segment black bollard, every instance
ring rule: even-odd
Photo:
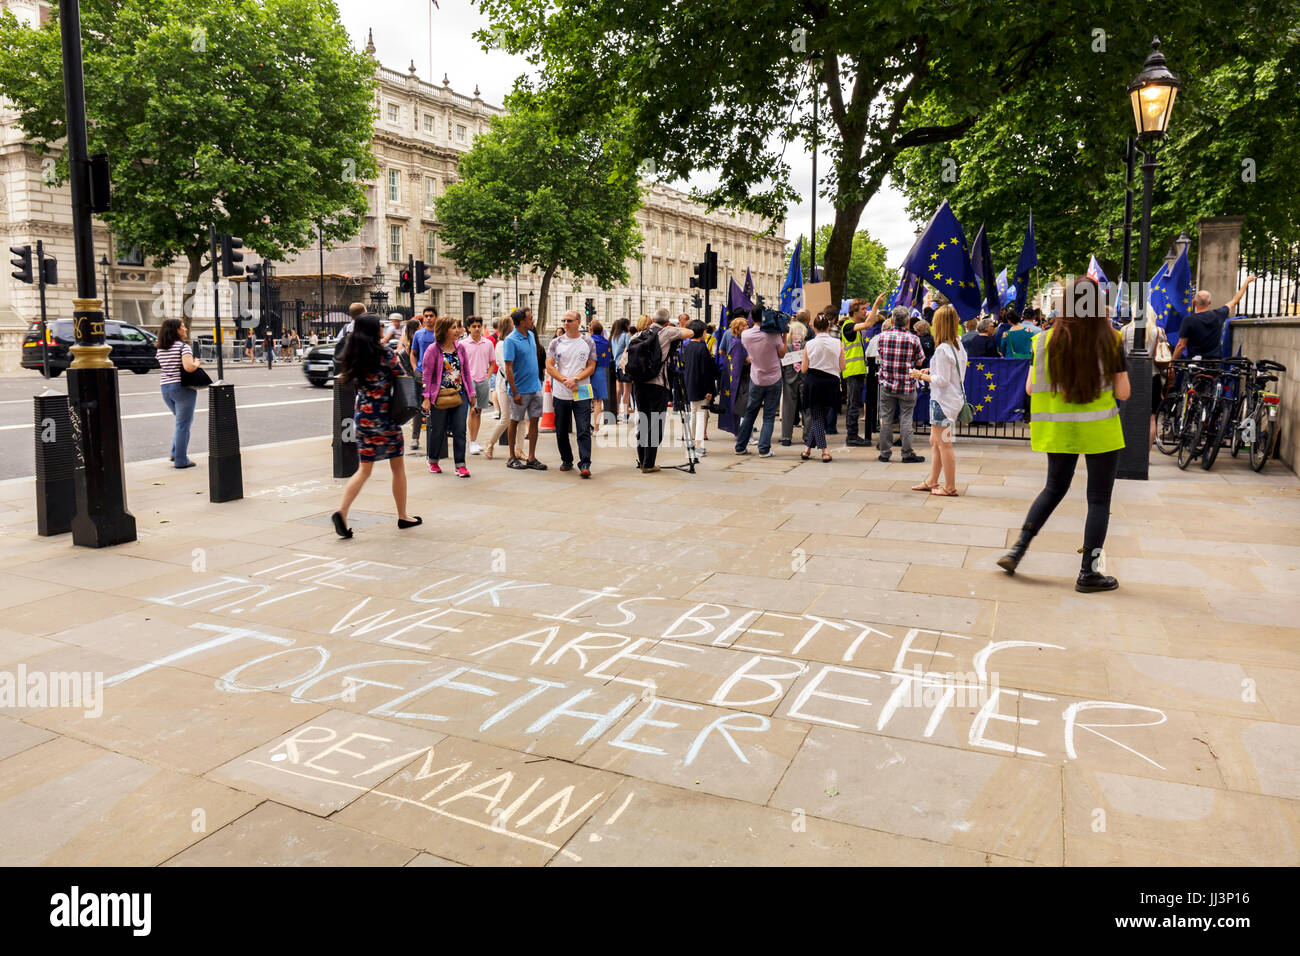
[[[242,468],[236,407],[232,383],[218,382],[208,387],[209,397],[209,489],[210,501],[214,503],[243,499]]]
[[[354,419],[356,393],[354,388],[340,384],[336,377],[333,387],[333,422],[332,426],[333,478],[350,478],[358,469],[358,459]]]
[[[73,478],[75,451],[67,396],[55,391],[34,397],[36,496],[38,535],[51,536],[70,532],[76,506]]]

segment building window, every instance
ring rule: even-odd
[[[434,114],[425,113],[423,117],[424,129],[426,132],[433,133],[436,129],[436,118]]]
[[[400,188],[400,171],[396,169],[390,168],[387,173],[388,179],[388,198],[390,202],[400,202],[401,197]]]
[[[466,138],[467,128],[463,125],[457,125],[456,130],[456,138],[458,142],[464,142]]]
[[[659,285],[659,261],[657,259],[652,260],[651,279],[651,283],[654,287]]]
[[[433,209],[435,206],[437,181],[432,178],[425,178],[425,209]]]
[[[119,250],[119,254],[117,260],[117,265],[138,266],[144,266],[144,259],[142,247],[137,245],[125,250]]]
[[[503,302],[503,294],[495,290],[492,294],[492,312],[494,317],[499,316],[503,310],[502,300]]]
[[[566,295],[564,300],[565,304],[564,308],[566,312],[573,309],[573,295]]]
[[[630,298],[625,300],[624,313],[624,318],[631,319],[632,315],[632,302]]]
[[[435,289],[431,291],[431,303],[436,312],[440,315],[442,314],[442,299],[441,290]]]
[[[399,106],[392,104],[387,104],[387,113],[388,121],[392,123],[398,123],[400,119],[400,110]]]
[[[437,236],[435,232],[428,230],[425,234],[426,245],[425,254],[425,262],[431,265],[437,265]]]
[[[389,230],[389,257],[390,261],[400,261],[403,257],[402,228],[400,225],[390,225]]]

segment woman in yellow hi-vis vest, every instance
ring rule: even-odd
[[[1086,593],[1116,589],[1117,579],[1105,575],[1102,557],[1119,454],[1124,444],[1117,402],[1129,398],[1130,386],[1119,336],[1110,325],[1098,284],[1086,276],[1077,278],[1066,292],[1063,311],[1049,330],[1034,337],[1033,355],[1027,387],[1030,400],[1032,449],[1048,453],[1047,482],[1031,506],[1015,546],[996,563],[1013,575],[1033,538],[1068,492],[1079,454],[1085,455],[1087,471],[1087,507],[1081,567],[1075,590]]]

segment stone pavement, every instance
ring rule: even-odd
[[[422,458],[408,459],[413,503],[426,526],[398,533],[382,465],[356,505],[353,541],[337,540],[328,522],[339,496],[324,438],[245,452],[245,501],[210,505],[204,466],[181,473],[156,462],[127,467],[140,541],[99,553],[35,535],[31,482],[0,485],[0,864],[600,865],[605,864],[1297,864],[1300,847],[1300,485],[1279,463],[1258,476],[1225,455],[1209,474],[1155,455],[1149,483],[1119,482],[1107,551],[1120,591],[1082,596],[1072,590],[1083,521],[1083,475],[1013,579],[994,568],[1042,480],[1044,462],[1022,443],[961,442],[958,499],[910,493],[919,467],[878,463],[871,448],[801,464],[791,448],[768,460],[734,458],[717,439],[696,475],[635,473],[625,451],[598,448],[593,481],[557,472],[553,438],[542,436],[543,475],[471,459],[472,480],[425,474]]]

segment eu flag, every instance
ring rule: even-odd
[[[929,284],[948,298],[964,322],[980,314],[980,295],[965,236],[960,224],[945,199],[939,206],[926,229],[902,264],[907,271],[924,277]]]
[[[918,296],[921,278],[903,270],[900,280],[887,302],[884,311],[889,311],[899,304],[910,308]]]
[[[724,431],[735,433],[743,416],[743,406],[738,407],[742,390],[741,386],[747,351],[738,338],[733,338],[726,353],[720,353],[717,359],[719,370],[719,388],[718,401],[722,409],[717,418],[717,426]]]
[[[1029,212],[1029,218],[1026,234],[1018,262],[1016,276],[1016,301],[1017,311],[1023,313],[1027,293],[1029,273],[1038,263],[1032,213],[1032,207]]]
[[[973,241],[971,254],[972,266],[981,285],[982,308],[990,314],[995,316],[999,313],[1001,304],[999,296],[1001,290],[994,275],[994,266],[984,224],[982,223]],[[996,288],[999,294],[994,294]]]
[[[754,307],[750,300],[736,283],[734,278],[729,280],[728,301],[728,320],[729,322],[732,311],[739,308],[747,311],[752,311]]]
[[[1005,307],[1012,303],[1017,297],[1017,287],[1014,285],[1008,285],[1007,270],[1005,267],[996,279],[996,286],[1001,306]]]
[[[793,315],[803,308],[803,299],[802,290],[803,286],[801,256],[802,236],[797,242],[787,271],[787,275],[780,294],[780,310],[787,314]]]
[[[969,360],[964,383],[966,400],[974,410],[974,422],[1007,422],[1022,421],[1028,402],[1025,389],[1031,360],[1020,358],[974,358]],[[916,421],[928,420],[929,401],[917,401]]]
[[[1164,329],[1172,347],[1177,343],[1182,320],[1190,309],[1192,294],[1192,280],[1185,248],[1170,269],[1164,264],[1151,281],[1149,299],[1155,323]]]
[[[744,296],[753,303],[755,293],[755,289],[750,270],[747,266],[743,292]]]

